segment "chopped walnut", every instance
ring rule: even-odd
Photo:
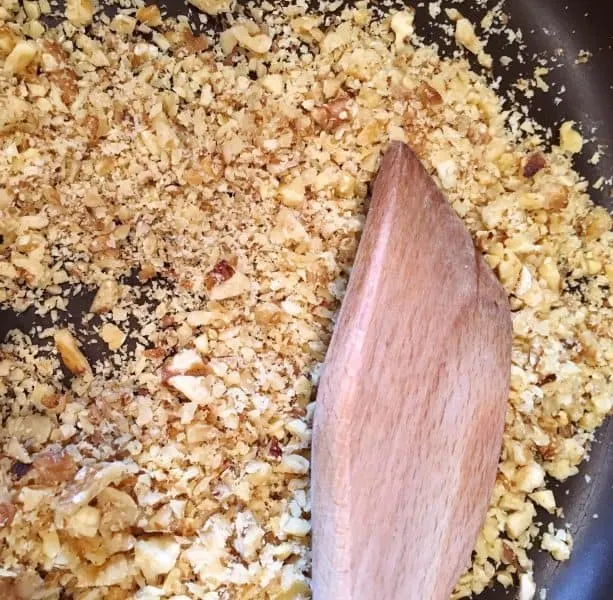
[[[90,307],[90,311],[93,313],[104,313],[112,310],[113,307],[117,304],[119,297],[119,289],[117,283],[113,280],[104,280],[99,287]]]
[[[156,4],[148,5],[138,8],[135,15],[138,21],[142,23],[151,27],[157,27],[162,24],[162,20],[159,7]]]
[[[333,101],[314,108],[311,114],[312,118],[320,127],[326,131],[331,132],[335,131],[341,124],[350,120],[351,115],[348,109],[348,97],[340,97]]]
[[[562,124],[560,128],[560,148],[564,151],[573,154],[580,152],[583,146],[583,139],[580,133],[574,129],[574,121],[567,121]]]
[[[235,271],[233,266],[225,260],[220,260],[211,271],[208,272],[205,278],[205,286],[210,290],[214,287],[228,280],[234,275]]]
[[[107,323],[102,326],[100,336],[104,340],[111,351],[115,351],[119,350],[125,341],[127,336],[119,327],[111,323]]]
[[[437,106],[442,104],[443,100],[441,95],[436,89],[426,82],[421,82],[420,86],[418,90],[418,94],[423,104],[427,106]]]
[[[190,4],[191,4],[200,10],[206,13],[211,15],[215,15],[229,10],[231,4],[231,0],[188,0]]]
[[[88,25],[92,21],[94,9],[92,0],[66,0],[66,6],[65,11],[67,19],[74,25],[78,27]]]
[[[50,450],[37,455],[33,462],[33,466],[35,473],[35,480],[42,485],[55,485],[71,480],[75,474],[77,469],[75,462],[71,455],[62,450]]]
[[[15,506],[11,503],[7,502],[0,502],[0,528],[5,527],[11,524],[16,514],[17,510]]]
[[[59,352],[63,363],[70,372],[76,375],[81,375],[91,371],[88,361],[78,347],[75,339],[68,329],[57,330],[54,336],[55,347]]]
[[[369,5],[349,7],[330,19],[309,9],[261,4],[221,18],[228,26],[219,34],[219,21],[199,14],[197,28],[162,14],[154,4],[121,5],[109,19],[93,3],[69,0],[67,22],[40,22],[53,9],[47,0],[26,0],[0,15],[1,111],[0,200],[0,303],[18,314],[27,309],[51,321],[49,328],[9,332],[0,349],[0,386],[12,399],[3,423],[1,477],[6,489],[2,500],[17,510],[2,530],[1,564],[20,567],[5,593],[33,599],[63,592],[66,596],[185,597],[214,595],[305,599],[311,596],[309,453],[315,393],[321,367],[363,227],[370,187],[389,140],[409,142],[439,184],[507,291],[513,312],[513,364],[503,447],[491,503],[468,570],[457,584],[453,600],[479,592],[495,580],[530,599],[536,591],[528,549],[543,542],[536,507],[560,515],[549,477],[561,481],[578,472],[592,434],[613,410],[610,385],[613,264],[610,215],[591,204],[586,185],[570,164],[577,137],[565,129],[557,148],[538,150],[543,132],[515,102],[503,104],[484,76],[470,70],[467,61],[443,57],[415,35],[425,15],[408,9],[380,20]],[[82,299],[91,290],[95,296],[77,331],[79,339],[98,350],[101,335],[113,348],[88,365],[75,339],[61,324],[74,304],[69,290]],[[476,30],[456,9],[447,10],[459,39],[486,68],[492,63]],[[573,548],[567,532],[550,529],[543,540],[549,552],[564,560]],[[208,14],[231,9],[230,0],[194,2]],[[63,362],[86,376],[63,379]],[[494,15],[489,12],[480,27],[491,30]],[[542,90],[546,68],[533,73]],[[432,2],[427,9],[434,18],[442,7]]]
[[[34,60],[37,54],[37,46],[32,42],[24,41],[20,41],[14,45],[14,46],[4,61],[4,71],[8,74],[22,74],[26,69]],[[5,40],[4,44],[7,48],[11,43],[7,40],[5,34]]]

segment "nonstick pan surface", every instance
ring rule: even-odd
[[[486,49],[495,57],[493,79],[500,78],[500,92],[510,91],[518,77],[531,77],[535,67],[544,58],[548,67],[554,67],[547,78],[552,90],[546,93],[538,90],[528,106],[530,114],[543,126],[551,128],[554,142],[559,123],[572,119],[580,124],[585,139],[589,141],[576,159],[576,166],[592,185],[599,177],[610,178],[613,174],[613,3],[603,0],[562,1],[558,0],[508,0],[501,2],[479,0],[471,2],[442,2],[442,7],[456,7],[476,23],[491,8],[500,4],[509,17],[509,26],[523,33],[521,43],[510,43],[505,34],[493,35]],[[558,525],[569,524],[574,540],[574,548],[570,562],[562,563],[554,562],[548,554],[535,550],[532,555],[535,561],[535,576],[539,589],[547,589],[546,600],[611,600],[613,595],[613,423],[610,419],[599,431],[592,448],[590,460],[583,465],[580,474],[557,488],[556,495],[564,511],[564,518],[557,521]],[[455,49],[448,44],[449,38],[429,16],[426,2],[419,2],[415,29],[428,42],[440,42],[441,52],[451,54]],[[33,325],[49,325],[31,311],[18,315],[0,305],[0,342],[11,329],[30,330]],[[91,302],[92,294],[85,292],[71,299],[65,321],[79,323]],[[158,3],[171,15],[188,14],[198,23],[197,13],[187,8],[184,0],[166,0]],[[609,184],[598,190],[589,187],[593,200],[613,211],[613,193]],[[479,596],[484,600],[499,600],[516,597],[516,591],[493,588]],[[601,161],[595,165],[587,161],[598,148],[602,151]],[[496,59],[504,56],[515,58],[508,67],[502,67]],[[103,351],[102,347],[90,346],[87,351],[90,358]],[[582,51],[588,62],[576,61]],[[542,520],[546,524],[551,517],[543,513]],[[554,100],[556,95],[563,99],[558,105]],[[524,62],[516,60],[520,53]]]

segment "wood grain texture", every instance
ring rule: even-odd
[[[489,502],[501,446],[511,363],[511,318],[506,294],[473,245],[470,235],[408,146],[394,142],[387,152],[374,185],[372,200],[361,242],[320,381],[314,422],[312,488],[313,498],[313,584],[315,600],[447,600],[461,572],[466,568]]]

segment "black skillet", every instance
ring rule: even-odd
[[[547,78],[555,93],[536,92],[530,106],[530,114],[545,127],[550,127],[555,135],[560,122],[571,119],[580,124],[585,138],[592,138],[576,161],[577,168],[592,184],[601,176],[605,178],[613,176],[613,3],[603,0],[508,0],[502,3],[511,27],[522,30],[524,43],[509,43],[505,35],[492,35],[487,49],[495,58],[524,56],[523,65],[516,59],[505,69],[495,59],[494,78],[500,77],[500,90],[509,91],[518,76],[531,76],[540,57],[555,57],[555,67]],[[533,551],[538,589],[546,588],[546,600],[613,600],[613,421],[609,420],[600,430],[592,447],[590,460],[583,465],[580,474],[556,489],[556,497],[564,509],[564,519],[556,521],[559,526],[569,522],[574,541],[574,550],[570,562],[558,564],[542,551]],[[409,3],[418,6],[416,22],[418,32],[429,42],[439,43],[443,54],[453,53],[447,37],[428,15],[427,2]],[[12,328],[28,331],[35,323],[45,323],[30,311],[18,316],[0,305],[0,341]],[[476,22],[499,1],[476,0],[472,2],[442,2],[443,6],[455,7]],[[83,294],[71,300],[65,320],[78,323],[91,301],[91,294]],[[197,13],[186,7],[184,0],[170,0],[158,3],[173,15],[188,14],[194,24],[199,23]],[[502,600],[516,597],[517,592],[494,587],[480,595],[481,600]],[[600,191],[591,189],[593,200],[613,210],[613,191],[605,185]],[[588,159],[598,147],[605,148],[598,165],[589,164]],[[575,63],[582,50],[592,55],[586,63]],[[101,347],[88,347],[88,353],[93,360]],[[553,101],[557,92],[563,100],[559,105]],[[223,17],[211,22],[223,27]],[[548,521],[547,515],[541,515],[544,523]]]

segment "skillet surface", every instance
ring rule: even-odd
[[[613,174],[613,31],[613,5],[606,0],[586,0],[565,4],[560,0],[506,0],[502,6],[510,18],[510,27],[522,29],[524,49],[509,43],[504,35],[493,36],[486,48],[495,57],[524,55],[524,64],[515,60],[505,69],[495,59],[494,78],[500,77],[500,90],[510,90],[513,83],[520,76],[531,77],[539,56],[557,57],[555,67],[547,79],[554,92],[544,93],[537,90],[530,106],[530,113],[539,123],[556,131],[560,123],[569,119],[581,124],[584,138],[592,138],[576,161],[577,168],[592,184],[602,175],[605,179]],[[584,464],[579,475],[557,489],[555,494],[564,510],[565,518],[558,521],[558,525],[570,524],[574,540],[574,549],[571,560],[565,564],[553,561],[546,552],[533,551],[538,589],[547,589],[546,600],[610,600],[613,596],[613,441],[613,420],[609,420],[600,430],[592,449],[590,461]],[[18,315],[0,305],[0,342],[11,329],[29,330],[33,325],[46,323],[31,311]],[[447,45],[448,38],[439,27],[433,25],[421,1],[415,28],[429,42],[440,42],[442,53],[450,54],[454,50]],[[455,6],[475,22],[499,2],[489,0],[478,0],[467,5],[443,1],[443,6]],[[91,302],[92,294],[87,292],[71,299],[65,321],[79,323]],[[590,191],[593,200],[613,210],[613,191],[606,185],[603,189]],[[501,600],[515,597],[516,591],[493,588],[480,595],[481,600]],[[159,4],[175,15],[187,13],[184,0],[162,0]],[[600,147],[605,149],[598,165],[589,164],[588,159]],[[591,53],[590,59],[583,65],[575,62],[581,50]],[[103,348],[90,345],[87,353],[93,359]],[[559,105],[553,102],[558,92],[563,99]],[[549,515],[541,514],[543,522],[550,520]],[[592,479],[586,484],[586,474]]]

